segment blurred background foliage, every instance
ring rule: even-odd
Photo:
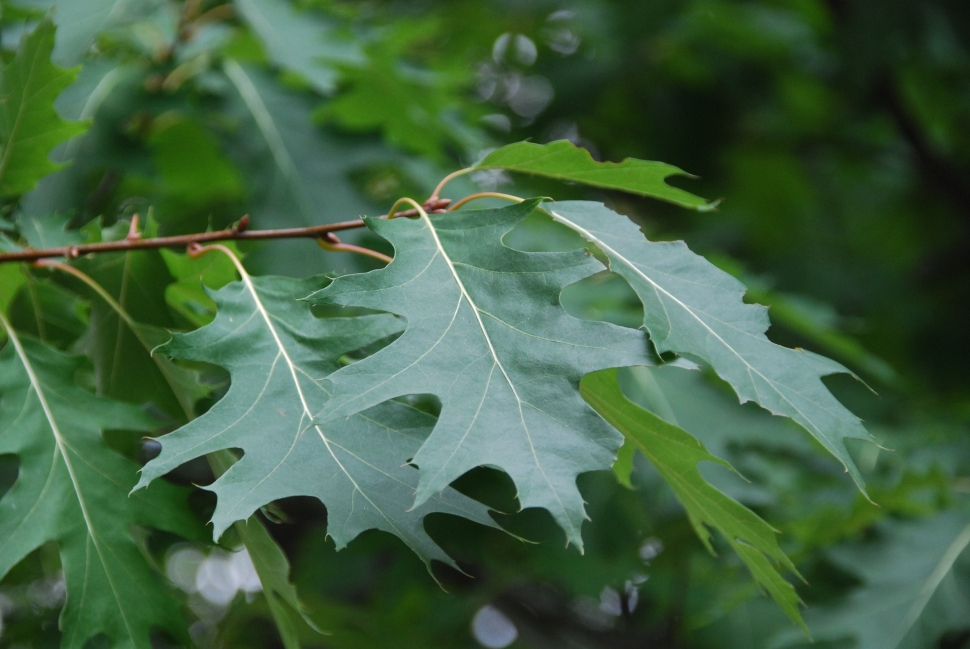
[[[60,146],[52,158],[71,162],[0,212],[1,247],[19,236],[33,247],[123,237],[135,212],[163,235],[226,227],[248,212],[255,228],[295,227],[383,213],[397,196],[427,197],[440,177],[505,142],[569,139],[606,161],[632,156],[672,163],[700,177],[672,182],[722,204],[714,213],[697,213],[627,196],[513,180],[487,171],[453,183],[453,193],[485,189],[601,199],[638,222],[650,239],[681,239],[748,284],[748,300],[770,305],[775,342],[814,350],[843,362],[873,388],[840,376],[827,383],[862,418],[883,447],[855,447],[875,504],[860,495],[834,461],[795,427],[737,399],[711,376],[671,369],[626,371],[623,386],[630,398],[695,435],[746,478],[709,466],[704,476],[771,522],[805,579],[806,620],[819,647],[970,648],[970,436],[970,349],[966,341],[970,311],[970,13],[960,0],[303,0],[75,0],[4,0],[0,41],[3,59],[55,4],[55,64],[83,67],[55,104],[62,118],[89,122],[87,133]],[[630,491],[600,473],[580,480],[591,514],[585,556],[566,549],[550,517],[531,510],[498,518],[533,545],[447,517],[431,518],[429,529],[467,574],[436,567],[442,590],[403,544],[388,535],[369,531],[338,554],[326,537],[326,511],[316,502],[296,498],[265,512],[271,533],[288,554],[301,597],[327,636],[305,629],[305,647],[786,647],[809,642],[757,588],[725,544],[716,558],[705,551],[663,480],[644,462]],[[70,278],[8,265],[0,267],[0,308],[10,308],[16,326],[64,349],[87,352],[92,361],[77,381],[102,393],[155,407],[175,428],[186,415],[165,392],[146,353],[90,291]],[[144,546],[184,592],[193,638],[202,647],[282,647],[263,598],[229,534],[220,550],[152,533]],[[169,329],[191,329],[211,320],[213,306],[200,286],[218,287],[235,278],[231,268],[169,252],[81,259],[80,266],[119,299],[139,322]],[[56,616],[64,597],[56,550],[46,547],[30,556],[0,585],[0,646],[58,646]],[[298,275],[370,269],[368,260],[320,251],[311,241],[239,245],[252,272]],[[637,326],[639,304],[622,280],[603,275],[570,288],[563,299],[574,315]],[[462,478],[456,486],[502,511],[515,513],[514,489],[505,477],[484,468]],[[508,240],[524,250],[560,249],[576,243],[538,219],[519,227]],[[225,375],[210,368],[199,411],[225,391]],[[205,484],[212,475],[200,464],[171,477],[182,484]],[[16,463],[0,457],[0,494],[16,479]],[[117,443],[117,450],[145,461],[151,446]],[[196,504],[201,517],[214,506],[200,490]],[[366,244],[391,252],[372,234]]]

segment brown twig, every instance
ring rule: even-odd
[[[332,233],[326,233],[325,235],[317,239],[318,245],[324,249],[333,252],[348,252],[370,257],[388,264],[392,261],[392,258],[377,251],[352,244],[343,243],[337,236]]]
[[[84,255],[97,253],[167,248],[182,249],[190,245],[233,240],[258,240],[304,238],[321,239],[330,233],[364,227],[363,219],[302,228],[267,230],[246,230],[249,220],[247,215],[242,218],[236,226],[225,230],[174,236],[150,238],[128,238],[116,241],[74,245],[43,249],[27,249],[20,251],[0,254],[0,263],[32,261],[47,258],[63,258],[74,259]],[[442,213],[452,201],[448,199],[438,199],[425,204],[426,211],[433,213]],[[413,209],[397,213],[396,216],[418,216],[420,211]]]
[[[520,203],[525,199],[519,197],[507,194],[495,192],[479,192],[465,197],[449,206],[447,210],[448,212],[455,211],[466,204],[478,199],[489,198],[495,198]]]
[[[453,179],[472,172],[476,169],[473,166],[468,168],[462,169],[451,173],[443,178],[436,187],[431,195],[425,203],[426,207],[429,204],[440,200],[439,196],[445,185]]]

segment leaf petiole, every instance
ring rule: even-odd
[[[526,199],[517,196],[496,192],[480,192],[465,197],[450,206],[447,210],[449,212],[456,210],[459,208],[472,201],[484,198],[493,198],[507,200],[512,202],[521,203]]]

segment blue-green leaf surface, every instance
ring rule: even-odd
[[[558,301],[563,288],[603,269],[583,248],[563,253],[526,253],[504,246],[502,237],[536,208],[536,200],[500,209],[459,212],[417,219],[367,220],[368,226],[395,245],[395,260],[383,270],[342,277],[309,299],[315,302],[386,310],[407,318],[407,331],[387,348],[330,376],[334,392],[319,421],[338,420],[404,394],[431,393],[442,401],[442,411],[434,431],[413,458],[422,475],[416,502],[419,506],[470,469],[482,465],[496,466],[512,476],[521,506],[546,508],[566,532],[568,540],[581,546],[580,528],[586,512],[575,480],[580,473],[611,467],[622,438],[581,399],[577,386],[582,375],[603,368],[652,363],[643,333],[606,323],[582,321],[567,314]]]
[[[317,91],[328,95],[335,92],[339,74],[334,64],[363,63],[364,56],[358,42],[341,34],[336,25],[330,23],[317,13],[296,10],[291,2],[284,0],[234,0],[234,5],[241,17],[251,28],[263,44],[269,57],[274,63],[288,71],[300,75]]]
[[[60,618],[63,649],[82,649],[94,636],[105,634],[111,647],[151,649],[150,632],[159,625],[179,638],[188,639],[179,610],[180,605],[148,562],[130,532],[134,525],[148,526],[196,539],[201,530],[188,508],[187,491],[162,482],[152,491],[127,496],[136,479],[137,465],[108,448],[101,436],[106,428],[149,432],[156,423],[135,406],[100,398],[78,388],[73,377],[81,362],[30,339],[11,336],[0,357],[0,454],[15,454],[20,460],[18,480],[0,501],[0,578],[31,552],[50,541],[58,543],[68,597]]]
[[[823,384],[820,377],[848,371],[842,365],[808,351],[790,349],[774,344],[764,335],[770,324],[766,307],[743,303],[744,285],[688,249],[683,242],[649,242],[633,222],[596,202],[568,201],[549,204],[547,210],[554,220],[575,231],[609,257],[610,269],[625,278],[644,304],[644,326],[660,353],[669,351],[693,356],[710,364],[714,371],[734,388],[742,402],[753,401],[777,415],[789,417],[808,430],[820,443],[841,461],[861,489],[864,481],[843,443],[847,439],[871,439],[859,419],[846,409]]]
[[[926,649],[946,646],[942,640],[946,633],[964,631],[970,618],[970,552],[970,517],[959,511],[950,511],[929,519],[902,521],[888,521],[876,527],[873,539],[847,543],[829,550],[827,558],[842,570],[858,578],[861,584],[835,605],[813,607],[805,617],[814,636],[821,641],[854,640],[853,646],[859,649]],[[771,646],[776,649],[802,643],[802,639],[789,632],[779,636]]]
[[[400,332],[402,324],[391,315],[322,319],[314,318],[307,304],[296,299],[322,287],[326,278],[299,280],[275,277],[252,278],[247,275],[212,295],[218,306],[217,319],[202,329],[178,336],[155,352],[179,358],[216,364],[230,371],[232,382],[228,394],[203,416],[161,438],[162,452],[143,469],[140,487],[195,457],[227,448],[241,449],[245,455],[209,487],[219,498],[213,518],[216,539],[231,523],[248,518],[256,509],[276,499],[300,495],[317,496],[328,508],[328,532],[340,548],[365,530],[378,528],[398,536],[426,562],[435,559],[452,562],[424,531],[423,518],[431,512],[449,513],[494,526],[485,507],[450,489],[412,510],[419,473],[407,464],[434,425],[434,418],[404,403],[392,401],[339,421],[323,424],[311,423],[328,398],[324,381],[337,367],[340,356]]]

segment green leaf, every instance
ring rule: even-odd
[[[310,114],[313,103],[306,95],[285,90],[268,74],[241,65],[230,58],[222,64],[224,71],[238,93],[232,98],[228,111],[241,125],[230,148],[244,174],[249,197],[247,208],[253,219],[253,227],[269,228],[300,227],[346,220],[360,214],[375,213],[376,206],[363,199],[349,177],[350,172],[377,161],[387,162],[395,158],[386,147],[375,143],[349,142],[332,138],[311,123]],[[307,258],[305,243],[280,241],[272,246],[255,249],[249,259],[250,265],[270,269],[272,273],[299,275],[333,270],[323,255]]]
[[[432,512],[452,513],[494,527],[485,507],[451,490],[420,507],[411,508],[419,473],[406,464],[423,441],[435,419],[402,402],[388,402],[359,415],[326,425],[310,425],[328,397],[323,380],[337,368],[340,356],[400,332],[401,323],[387,314],[354,318],[316,319],[298,298],[320,288],[325,278],[299,280],[275,277],[251,278],[243,273],[243,280],[212,294],[220,309],[213,323],[197,331],[178,336],[155,352],[219,365],[228,369],[233,380],[228,394],[205,415],[161,439],[162,452],[144,468],[139,488],[193,458],[225,448],[240,448],[246,454],[209,488],[219,497],[213,520],[216,539],[232,522],[245,519],[258,508],[276,499],[303,494],[319,498],[328,507],[328,531],[340,549],[364,530],[378,528],[396,534],[426,562],[435,559],[455,565],[424,531],[422,518]]]
[[[433,433],[413,458],[422,473],[416,501],[419,506],[465,472],[481,465],[495,466],[508,473],[516,484],[521,506],[547,508],[566,533],[567,539],[582,548],[580,527],[587,514],[575,480],[580,473],[612,467],[622,437],[583,402],[577,390],[583,374],[610,367],[653,364],[643,333],[606,323],[582,321],[567,314],[558,301],[562,288],[603,269],[583,248],[563,253],[526,253],[506,247],[501,238],[537,207],[538,199],[500,209],[467,211],[417,219],[367,220],[368,227],[394,244],[397,256],[387,268],[364,274],[341,277],[309,299],[314,302],[386,310],[407,318],[409,325],[402,337],[381,351],[330,376],[334,392],[319,421],[345,417],[395,397],[427,392],[440,398],[443,410]]]
[[[625,192],[660,199],[685,207],[703,211],[711,210],[716,206],[686,191],[667,185],[665,179],[672,176],[691,176],[681,169],[664,163],[630,158],[620,163],[595,161],[586,149],[579,148],[564,139],[544,145],[527,142],[520,142],[502,147],[488,154],[474,169],[502,169]]]
[[[314,111],[314,118],[325,123],[335,123],[344,129],[355,132],[380,131],[387,142],[410,152],[434,159],[443,159],[444,146],[455,143],[469,150],[477,141],[455,116],[447,114],[462,104],[461,95],[466,89],[467,79],[465,74],[457,75],[441,70],[418,69],[401,61],[416,41],[433,41],[437,26],[431,21],[400,24],[386,32],[367,49],[368,61],[342,65],[341,92]]]
[[[319,92],[328,96],[335,91],[339,73],[333,64],[342,63],[360,64],[365,59],[357,41],[341,36],[336,26],[316,12],[297,11],[290,2],[283,0],[234,0],[233,4],[241,17],[261,40],[272,62],[288,71],[297,73]]]
[[[85,242],[84,233],[78,230],[70,229],[72,215],[65,213],[56,213],[31,217],[23,215],[19,216],[17,220],[18,231],[24,239],[29,247],[37,249],[66,246]]]
[[[122,305],[106,305],[99,301],[93,304],[90,325],[78,344],[88,355],[93,365],[95,382],[99,394],[134,403],[152,403],[178,422],[192,417],[194,403],[211,392],[211,387],[201,382],[199,372],[176,365],[167,358],[153,355],[152,350],[171,339],[171,333],[163,328],[134,321],[126,312],[123,318],[119,316],[116,307],[120,309]],[[124,301],[124,292],[118,299]]]
[[[21,286],[25,283],[25,277],[18,264],[10,263],[0,264],[0,314],[7,315],[9,308]]]
[[[84,341],[95,369],[99,393],[138,402],[150,402],[168,411],[177,420],[193,420],[195,402],[209,393],[208,386],[200,382],[198,373],[178,365],[162,354],[151,354],[155,348],[170,340],[171,334],[155,327],[136,322],[122,304],[128,296],[134,297],[133,303],[143,315],[165,282],[164,273],[155,272],[146,263],[152,256],[127,254],[115,257],[115,261],[122,260],[119,300],[115,300],[104,286],[91,277],[84,283],[102,298],[95,305],[92,325]],[[283,552],[266,532],[256,515],[243,522],[236,522],[235,527],[253,562],[275,621],[287,649],[299,649],[297,629],[308,626],[318,631],[301,608],[294,588],[289,582],[289,564]],[[221,269],[211,260],[220,259],[229,264],[228,272],[210,273],[219,279],[235,280],[236,269],[228,257],[210,255],[198,259],[168,251],[172,255],[172,265],[199,280],[199,273]],[[236,461],[231,452],[223,450],[209,454],[207,458],[216,475],[221,476]],[[111,277],[112,263],[109,259],[105,265],[93,264],[100,275]],[[157,229],[150,212],[145,234],[151,237]],[[129,224],[119,221],[126,233]],[[129,291],[129,284],[137,286]]]
[[[970,553],[965,551],[970,542],[970,522],[965,514],[949,512],[927,520],[887,521],[876,528],[879,532],[875,541],[849,543],[830,550],[828,556],[839,568],[861,579],[864,583],[836,606],[812,609],[806,617],[814,636],[821,641],[854,638],[858,649],[920,649],[940,646],[941,637],[948,632],[964,630],[970,617]],[[771,645],[777,647],[793,645],[799,639],[784,633]]]
[[[270,535],[258,517],[254,515],[245,521],[238,521],[233,525],[249,555],[260,581],[263,592],[284,645],[285,649],[300,649],[299,636],[301,629],[308,627],[319,633],[317,626],[310,618],[299,599],[296,588],[289,581],[290,565],[286,555]],[[236,462],[231,452],[223,450],[209,454],[208,459],[217,477],[222,475]]]
[[[0,502],[0,577],[31,552],[48,541],[58,542],[67,590],[67,602],[61,614],[62,648],[81,649],[94,636],[105,633],[112,646],[151,649],[150,631],[158,625],[187,641],[177,601],[147,561],[130,533],[133,525],[147,526],[196,539],[201,529],[189,511],[186,490],[162,483],[153,492],[127,497],[139,467],[110,449],[101,438],[105,428],[139,431],[151,431],[156,423],[136,407],[93,396],[77,387],[73,377],[81,362],[30,339],[19,340],[4,319],[0,320],[11,339],[0,357],[0,454],[15,454],[20,460],[18,480]]]
[[[52,60],[59,65],[70,66],[78,64],[89,51],[98,35],[142,17],[158,5],[154,0],[21,0],[18,5],[44,11],[53,10],[53,18],[58,30],[57,40]]]
[[[86,331],[90,317],[90,304],[75,293],[49,280],[27,276],[24,289],[15,299],[11,313],[11,319],[18,328],[28,332],[44,341],[62,347],[67,347],[76,341]]]
[[[214,319],[217,307],[205,289],[219,289],[237,279],[236,269],[229,258],[224,255],[206,255],[194,258],[186,254],[162,249],[161,255],[169,271],[176,281],[165,288],[165,300],[169,306],[196,327],[200,327],[210,323]],[[235,242],[230,241],[223,243],[238,256]]]
[[[628,443],[643,453],[671,487],[685,508],[695,531],[709,551],[713,552],[708,526],[717,529],[747,566],[757,582],[766,590],[793,621],[805,628],[798,607],[800,601],[793,587],[781,575],[773,564],[772,559],[796,575],[796,568],[777,544],[774,530],[753,512],[725,495],[706,482],[696,467],[698,463],[706,461],[729,466],[726,462],[710,454],[701,443],[682,429],[666,422],[628,400],[621,390],[615,369],[583,377],[580,388],[583,396],[605,419],[624,434]],[[620,475],[629,482],[629,475]]]
[[[238,172],[221,152],[214,136],[195,120],[169,113],[155,120],[153,131],[148,141],[153,153],[153,159],[160,175],[165,192],[180,204],[185,203],[195,204],[237,199],[242,196],[243,184]]]
[[[55,27],[47,17],[28,35],[22,38],[13,61],[3,67],[0,79],[0,195],[10,196],[27,192],[44,176],[64,166],[51,161],[48,156],[56,145],[83,132],[88,126],[80,122],[66,122],[60,118],[54,108],[54,100],[76,77],[78,69],[62,69],[51,64],[50,59],[54,45]]]
[[[864,489],[863,479],[844,445],[844,439],[871,440],[861,421],[845,408],[824,386],[820,377],[849,371],[842,365],[807,351],[789,349],[770,342],[764,333],[770,325],[766,307],[743,303],[744,285],[688,249],[683,242],[649,242],[632,221],[595,202],[570,201],[551,203],[547,210],[555,221],[568,227],[599,248],[609,259],[611,270],[625,278],[644,304],[644,325],[658,351],[692,355],[710,364],[714,371],[734,388],[742,402],[753,401],[775,414],[789,417],[808,430],[819,442],[842,462],[860,488]]]

